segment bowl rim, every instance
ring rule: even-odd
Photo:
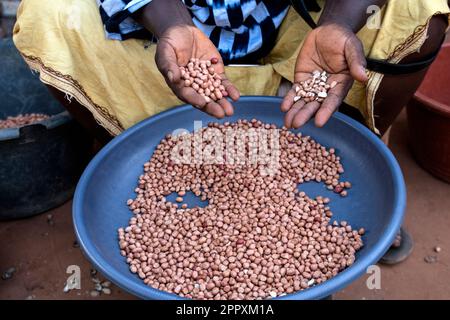
[[[334,277],[320,284],[304,290],[283,296],[274,299],[321,299],[342,289],[365,273],[368,267],[376,263],[384,254],[388,250],[401,226],[406,206],[406,188],[402,172],[398,163],[394,156],[381,139],[360,123],[341,113],[337,112],[332,116],[357,130],[369,140],[390,165],[390,174],[393,180],[395,193],[394,198],[394,209],[389,226],[383,232],[373,248],[371,253],[365,257],[359,259],[350,267],[344,270]],[[73,203],[73,222],[76,236],[83,252],[88,259],[94,266],[99,271],[107,278],[124,290],[142,299],[185,299],[174,294],[156,289],[146,285],[142,281],[142,286],[137,286],[135,282],[112,267],[110,263],[102,257],[94,245],[88,241],[87,230],[83,221],[82,207],[85,193],[84,191],[93,173],[104,157],[121,142],[131,135],[154,122],[171,115],[194,108],[190,105],[181,105],[162,112],[144,120],[128,129],[108,143],[94,158],[86,168],[76,188]],[[283,99],[278,97],[258,96],[242,96],[239,101],[254,102],[271,102],[280,104]]]
[[[50,115],[48,119],[47,119],[18,127],[0,129],[0,141],[12,140],[20,138],[21,134],[21,129],[27,127],[38,126],[42,126],[46,128],[46,130],[50,130],[67,123],[72,120],[72,118],[68,111],[63,111],[53,115]]]

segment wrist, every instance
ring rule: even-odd
[[[334,21],[327,21],[318,25],[317,29],[327,29],[326,33],[332,34],[336,31],[339,31],[340,34],[352,35],[356,35],[356,33],[351,27],[351,26],[345,23],[338,22]]]
[[[171,28],[179,26],[194,26],[192,19],[183,2],[176,0],[154,0],[137,12],[135,18],[138,22],[151,32],[157,37],[160,37]],[[167,14],[170,13],[170,18]]]
[[[319,27],[324,27],[344,29],[353,33],[354,33],[358,32],[354,30],[353,26],[345,21],[338,19],[327,19],[323,21],[319,21],[318,26]]]

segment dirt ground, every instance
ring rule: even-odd
[[[391,147],[403,169],[408,189],[408,206],[406,220],[406,226],[415,241],[414,253],[403,263],[396,266],[381,266],[381,290],[369,290],[366,285],[367,275],[363,277],[335,295],[333,299],[450,299],[450,185],[435,179],[417,165],[411,156],[407,144],[407,127],[405,113],[396,122],[391,135]],[[29,219],[0,223],[0,270],[2,274],[10,268],[16,269],[10,279],[0,280],[0,299],[135,299],[115,286],[111,286],[111,294],[102,294],[94,298],[90,294],[95,285],[90,278],[91,266],[75,243],[71,215],[71,201],[50,212]],[[81,290],[63,291],[68,275],[66,271],[69,265],[78,265],[81,270]],[[425,262],[426,256],[432,257],[433,263]],[[441,248],[441,253],[434,252],[437,246]],[[98,273],[95,277],[103,279]]]

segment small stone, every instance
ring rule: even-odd
[[[51,226],[55,225],[54,224],[53,216],[52,214],[48,214],[47,217],[47,223]]]
[[[102,294],[103,293],[107,295],[110,295],[111,293],[111,289],[109,288],[103,288],[102,290]]]
[[[296,102],[300,100],[302,98],[299,96],[295,96],[293,100],[295,101],[293,102]]]
[[[109,281],[105,281],[101,283],[102,287],[107,288],[109,288],[111,286],[111,282]]]
[[[426,263],[431,264],[436,263],[438,260],[437,256],[431,255],[429,255],[425,257],[424,260]]]
[[[277,297],[277,293],[275,291],[271,291],[270,293],[269,291],[269,295],[273,298]]]
[[[312,279],[308,281],[308,286],[312,286],[314,284],[315,280],[313,279]]]
[[[97,283],[96,285],[95,283],[95,290],[101,292],[102,290],[103,289],[101,284]]]
[[[440,248],[442,247],[436,246],[434,249],[434,250],[436,253],[440,253],[442,249]]]
[[[92,282],[97,284],[101,282],[100,281],[98,278],[94,277],[91,278]]]
[[[90,296],[93,297],[97,297],[101,294],[97,291],[93,290],[90,292]]]
[[[97,274],[97,270],[93,268],[90,269],[90,274],[91,276],[95,276]]]
[[[1,277],[3,281],[4,280],[8,280],[12,278],[16,270],[14,267],[10,267],[12,268],[9,268],[3,273]]]
[[[80,246],[77,240],[74,240],[72,246],[74,248],[79,248]]]

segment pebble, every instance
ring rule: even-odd
[[[100,294],[101,293],[95,290],[93,290],[90,292],[90,296],[93,297],[98,297]]]
[[[434,250],[436,253],[440,253],[442,249],[440,248],[442,247],[436,246],[434,249]]]
[[[102,289],[102,293],[107,294],[105,295],[110,295],[111,293],[111,289],[110,288],[106,288],[106,287]]]
[[[6,271],[3,272],[2,277],[1,275],[2,280],[7,280],[11,279],[16,271],[17,270],[13,267],[8,268]]]
[[[92,282],[97,284],[101,282],[100,281],[99,279],[95,277],[91,277]]]
[[[438,261],[438,257],[434,255],[429,255],[425,257],[424,260],[426,263],[431,264],[436,263]]]
[[[54,224],[53,216],[52,214],[48,214],[47,217],[47,223],[51,226],[55,225]]]

